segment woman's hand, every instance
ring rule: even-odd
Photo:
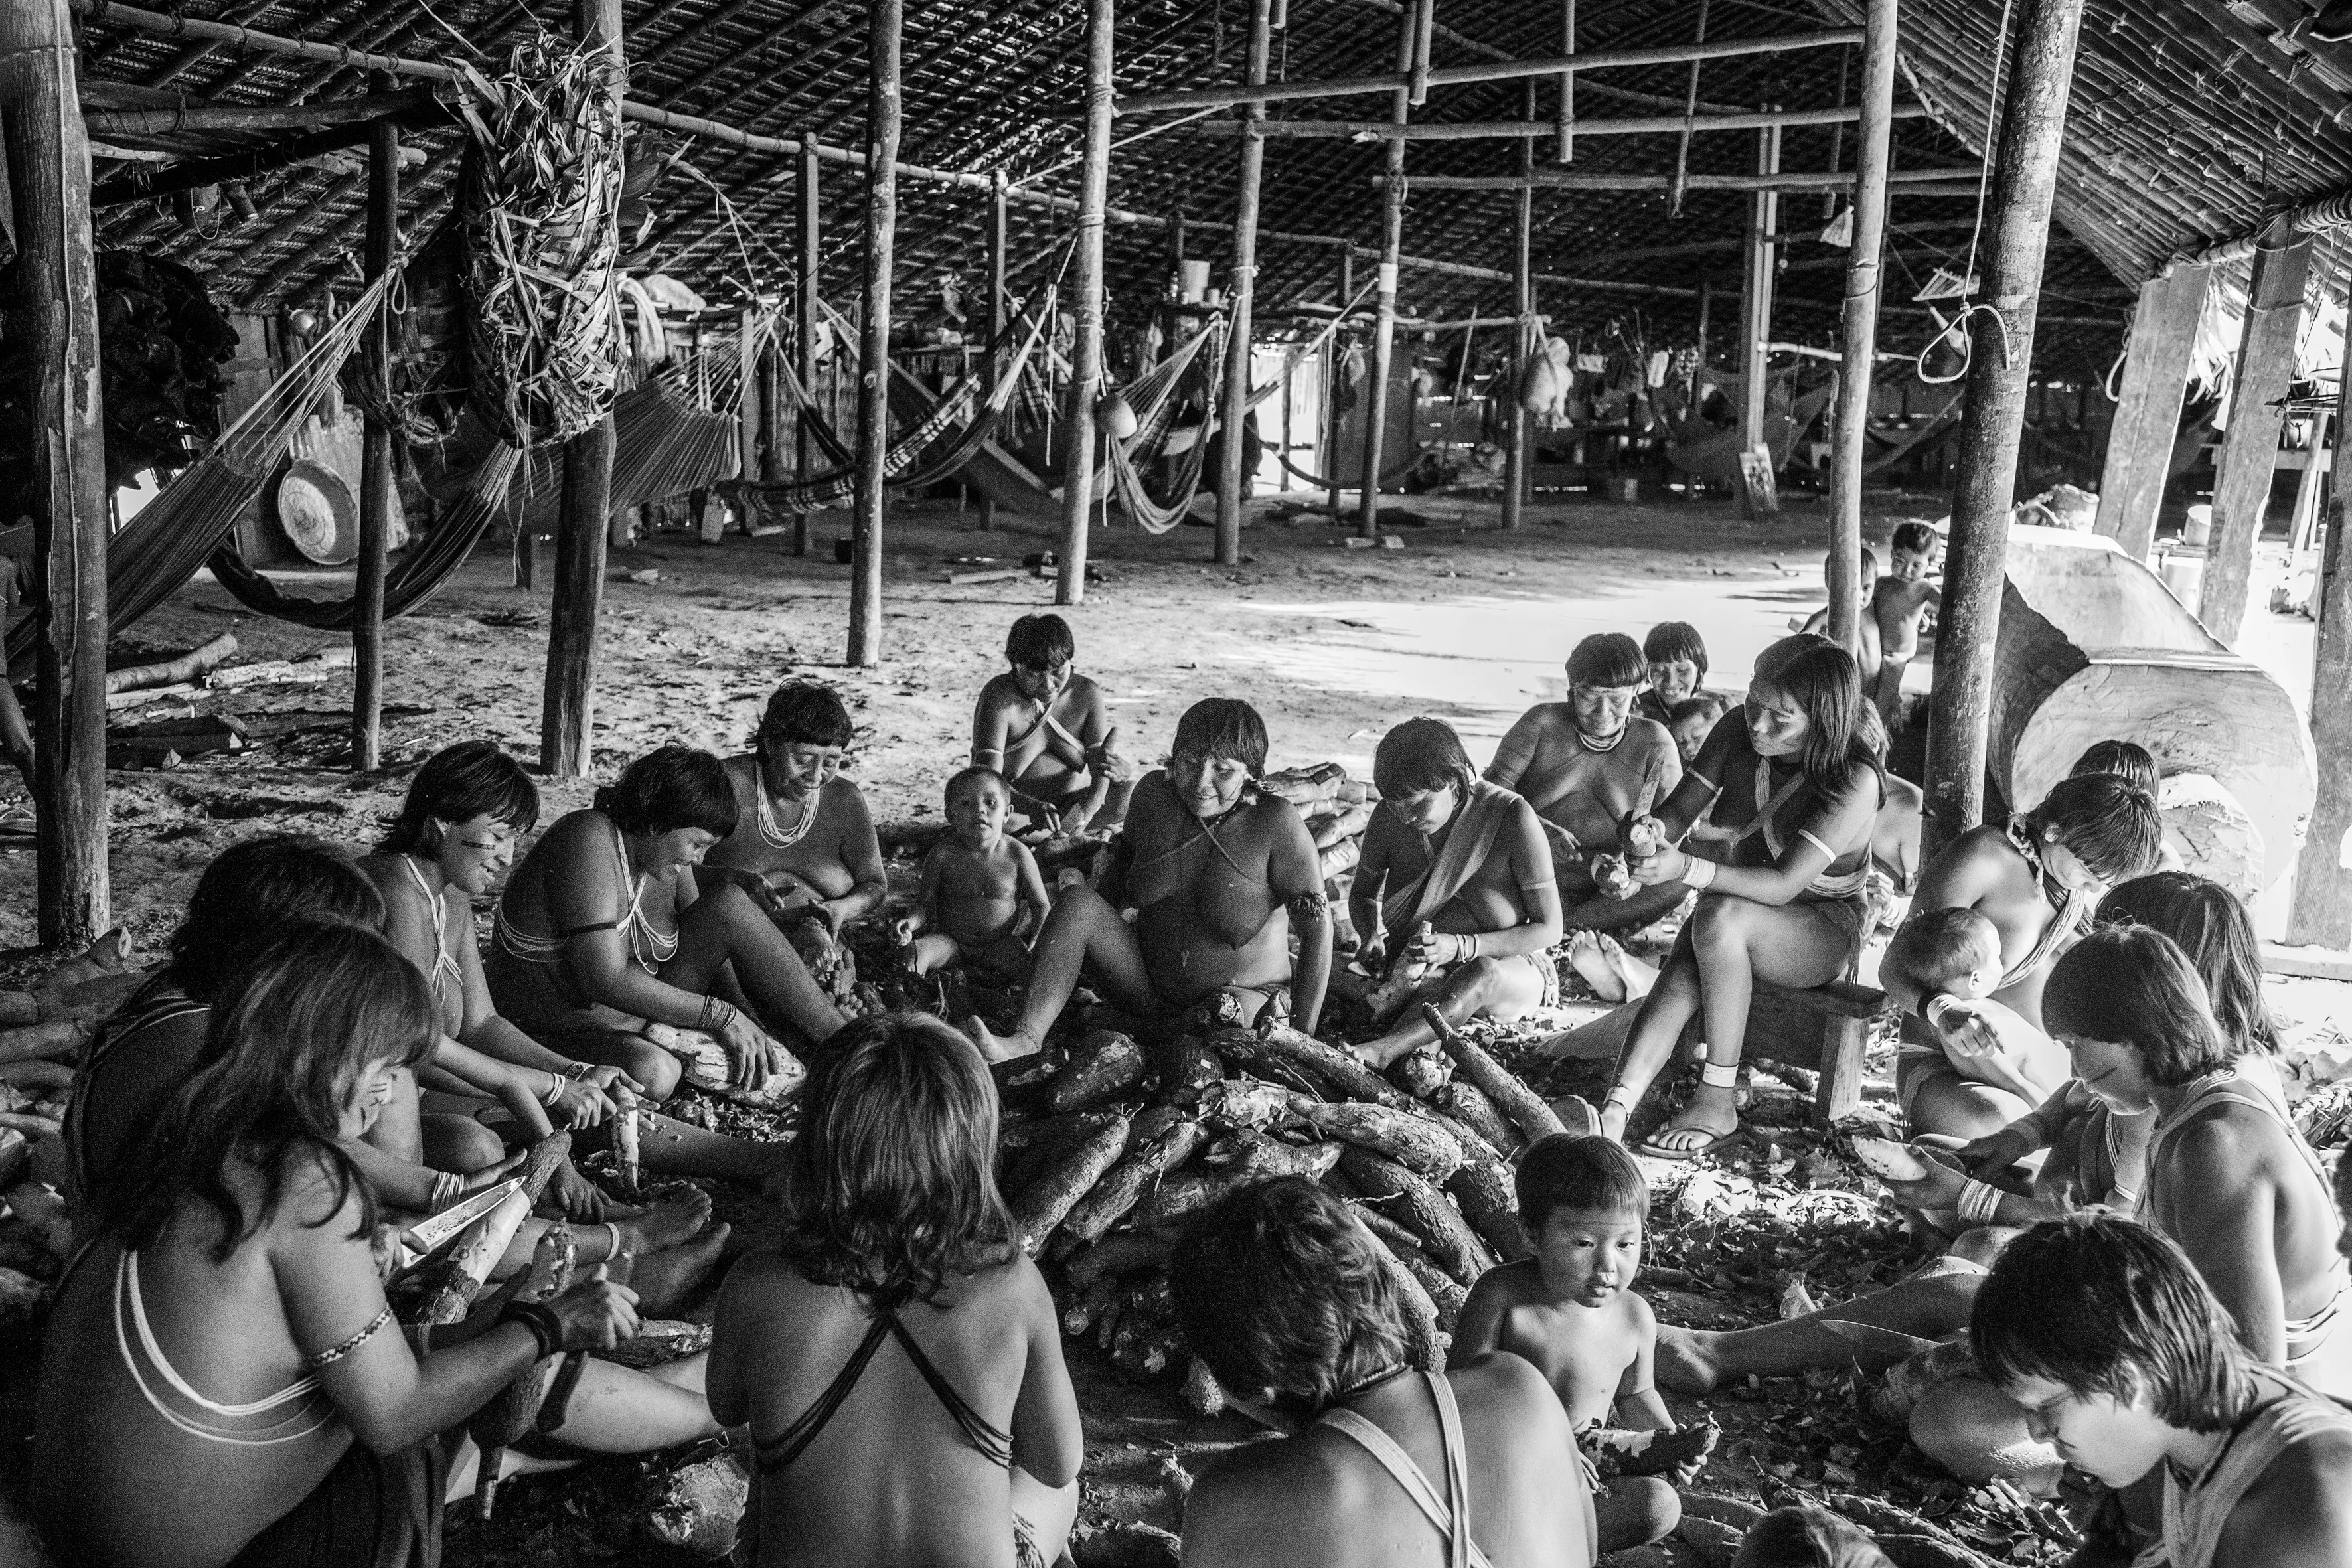
[[[1442,967],[1459,963],[1469,950],[1468,939],[1454,933],[1437,932],[1424,926],[1415,932],[1406,954],[1409,961],[1428,967]]]
[[[1104,742],[1091,759],[1102,777],[1114,785],[1131,785],[1139,776],[1135,764],[1114,748],[1115,731]]]
[[[607,1269],[601,1262],[584,1272],[569,1289],[548,1303],[561,1328],[560,1348],[565,1352],[606,1350],[635,1334],[639,1321],[636,1291],[606,1279]]]
[[[1980,1178],[2004,1172],[2034,1151],[2036,1146],[2029,1134],[2011,1127],[1965,1144],[1957,1151],[1957,1157],[1967,1170]]]
[[[1385,934],[1359,944],[1354,956],[1355,963],[1369,974],[1377,977],[1385,973],[1388,958]]]
[[[560,1113],[573,1129],[597,1126],[615,1113],[615,1107],[605,1089],[590,1079],[565,1079],[553,1106],[550,1108],[551,1113]]]
[[[602,1222],[609,1202],[603,1191],[580,1173],[568,1157],[559,1164],[547,1188],[547,1200],[559,1208],[567,1219],[590,1223]]]
[[[776,1071],[781,1047],[741,1011],[730,1007],[729,1016],[718,1030],[719,1039],[730,1057],[732,1080],[736,1087],[754,1090],[763,1088]]]
[[[1955,1209],[1968,1176],[1937,1156],[1942,1152],[1927,1150],[1914,1144],[1910,1152],[1927,1166],[1926,1175],[1911,1181],[1881,1179],[1902,1208],[1922,1211],[1949,1211]]]
[[[1996,1001],[1947,998],[1934,1004],[1931,1017],[1935,1030],[1948,1050],[1957,1058],[1976,1058],[2005,1054],[2024,1055],[2048,1037],[2019,1013]]]
[[[1691,864],[1691,856],[1677,848],[1666,847],[1651,856],[1628,860],[1628,869],[1635,881],[1643,886],[1658,886],[1684,880]]]

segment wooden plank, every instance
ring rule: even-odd
[[[1229,331],[1221,416],[1220,473],[1216,476],[1214,562],[1227,565],[1239,563],[1241,527],[1252,476],[1248,470],[1245,434],[1252,369],[1253,317],[1257,231],[1265,147],[1262,138],[1249,134],[1243,139],[1237,180],[1232,269],[1228,282]],[[1263,83],[1266,79],[1270,57],[1272,0],[1254,0],[1245,74],[1249,82]],[[1243,105],[1244,121],[1253,126],[1264,121],[1264,103]]]
[[[375,390],[374,402],[364,413],[359,502],[359,533],[352,634],[354,669],[351,748],[352,771],[372,773],[380,766],[384,665],[383,609],[394,479],[392,453],[390,312],[380,310],[366,331],[363,374]],[[397,243],[400,193],[400,141],[396,122],[378,119],[368,127],[369,159],[363,274],[371,283],[390,268]],[[377,86],[387,87],[391,79],[378,78]]]
[[[2288,942],[2339,948],[2352,944],[2352,552],[2346,541],[2352,530],[2347,509],[2352,507],[2352,374],[2341,375],[2330,499],[2326,505],[2320,574],[2315,595],[2315,659],[2309,723],[2317,763],[2317,790],[2306,836],[2298,855],[2286,933]]]
[[[2255,258],[2236,363],[2229,418],[2215,486],[2211,542],[2205,569],[2199,615],[2209,632],[2226,645],[2236,645],[2249,596],[2253,548],[2262,531],[2278,456],[2278,437],[2284,413],[2274,405],[2284,395],[2294,374],[2295,342],[2302,317],[2304,289],[2314,243],[2310,237],[2296,237],[2284,216],[2276,220]]]
[[[869,74],[867,201],[855,496],[852,522],[852,574],[846,660],[853,667],[874,667],[881,658],[883,523],[887,500],[886,465],[889,443],[889,347],[897,200],[897,157],[901,139],[903,113],[901,89],[903,0],[872,0],[868,10]]]
[[[1897,0],[1869,0],[1863,64],[1855,193],[1847,262],[1840,380],[1834,404],[1830,505],[1829,637],[1859,653],[1862,603],[1860,576],[1862,498],[1880,289],[1881,250],[1885,222],[1897,24]],[[1864,671],[1865,686],[1876,672]]]
[[[2352,982],[2352,953],[2321,945],[2305,946],[2294,942],[2291,933],[2288,944],[2264,942],[2261,944],[2262,967],[2266,973],[2286,976]]]
[[[10,325],[32,392],[35,467],[34,556],[45,605],[39,614],[36,659],[35,766],[37,931],[44,945],[87,943],[111,922],[106,837],[105,758],[108,506],[100,395],[100,363],[86,134],[78,104],[75,44],[67,0],[18,0],[0,8],[0,121],[18,256],[16,287],[22,307]]]
[[[1066,424],[1062,534],[1056,559],[1055,604],[1072,605],[1083,603],[1097,458],[1095,404],[1101,392],[1104,310],[1104,230],[1110,150],[1116,17],[1114,0],[1087,0],[1086,122],[1081,163],[1077,254],[1075,259],[1075,329]]]
[[[554,777],[579,776],[593,766],[593,681],[611,512],[614,427],[610,416],[565,444],[541,732],[541,771]],[[622,0],[575,0],[574,32],[582,43],[602,47],[610,56],[608,88],[614,104],[610,157],[622,157],[616,105],[625,79],[622,59]]]
[[[2210,272],[2203,267],[2186,265],[2141,285],[2127,342],[2124,382],[2112,419],[2103,466],[2095,531],[2116,539],[2122,551],[2137,561],[2148,559],[2179,426],[2196,331]]]
[[[1971,315],[1971,349],[1936,652],[1923,853],[1928,858],[1980,821],[1995,649],[2043,260],[2084,0],[2023,0],[1991,183],[1983,301],[1994,309]]]
[[[1386,183],[1382,191],[1381,241],[1377,276],[1375,319],[1367,390],[1358,534],[1364,539],[1378,538],[1379,488],[1393,358],[1399,272],[1405,195],[1405,142],[1389,142],[1384,152]],[[1400,75],[1408,70],[1415,56],[1417,10],[1410,5],[1402,13],[1398,53]],[[1401,83],[1391,100],[1391,123],[1403,124],[1410,119],[1410,97]]]

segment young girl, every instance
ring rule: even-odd
[[[922,1563],[939,1568],[1044,1568],[1061,1555],[1076,1514],[1082,1436],[1053,1303],[1034,1265],[1019,1250],[992,1173],[998,1109],[988,1068],[971,1042],[927,1015],[903,1014],[864,1019],[843,1032],[810,1079],[782,1195],[786,1221],[777,1250],[748,1256],[729,1275],[717,1309],[709,1387],[713,1412],[727,1426],[749,1424],[758,1460],[740,1550],[762,1567],[794,1561],[814,1542],[842,1568]]]
[[[739,816],[734,793],[719,758],[682,746],[668,744],[635,760],[590,809],[570,813],[551,826],[514,871],[499,901],[485,975],[496,1010],[527,1034],[572,1058],[617,1067],[656,1100],[667,1099],[681,1076],[677,1059],[637,1033],[646,1020],[711,1032],[726,1047],[739,1085],[759,1089],[777,1068],[779,1046],[763,1026],[791,1028],[805,1043],[821,1044],[839,1029],[843,1019],[761,906],[738,886],[698,892],[693,870],[705,852],[732,831]],[[748,997],[757,1017],[730,1001],[730,991]]]
[[[420,768],[376,852],[358,861],[384,899],[385,933],[426,976],[439,1009],[443,1038],[434,1066],[456,1059],[502,1070],[524,1086],[527,1111],[517,1118],[522,1135],[536,1139],[553,1122],[592,1133],[600,1145],[615,1114],[615,1097],[628,1100],[643,1089],[620,1066],[576,1060],[544,1046],[499,1014],[491,998],[475,934],[471,902],[496,890],[511,863],[517,841],[538,821],[539,792],[520,765],[489,742],[465,742],[436,754]],[[754,1145],[643,1110],[650,1123],[640,1142],[646,1169],[758,1182],[772,1168],[773,1156]],[[451,1121],[478,1134],[469,1119],[483,1108],[460,1094],[478,1089],[483,1074],[459,1071],[458,1093],[430,1094],[425,1102],[428,1150],[432,1124]],[[550,1191],[575,1219],[608,1219],[603,1195],[567,1166]],[[396,1106],[378,1124],[373,1142],[404,1136]],[[657,1250],[663,1237],[633,1238],[632,1251]]]
[[[1136,778],[1131,766],[1115,752],[1116,732],[1101,691],[1092,680],[1074,671],[1075,640],[1066,621],[1055,614],[1019,616],[1009,633],[1004,651],[1010,669],[987,682],[975,705],[971,765],[997,771],[1013,790],[1015,808],[1029,816],[1032,827],[1071,834],[1114,827],[1123,816]]]
[[[1671,847],[1631,864],[1643,885],[1683,882],[1703,891],[1633,1028],[1598,1121],[1603,1134],[1621,1138],[1633,1110],[1673,1051],[1686,1021],[1701,1014],[1707,1045],[1701,1083],[1682,1117],[1644,1142],[1643,1152],[1669,1159],[1695,1158],[1733,1135],[1739,1126],[1734,1096],[1754,979],[1801,989],[1848,974],[1864,935],[1871,836],[1883,796],[1878,760],[1869,745],[1860,674],[1849,654],[1819,637],[1797,637],[1775,644],[1758,658],[1742,724],[1718,724],[1694,766],[1655,814],[1671,846],[1703,815],[1733,835],[1713,847],[1722,861],[1699,859]]]
[[[435,1043],[432,1002],[422,977],[379,937],[347,923],[298,922],[221,986],[203,1062],[163,1097],[137,1145],[100,1173],[97,1226],[62,1278],[44,1346],[30,1458],[38,1514],[59,1561],[131,1568],[435,1561],[448,1453],[443,1435],[548,1357],[609,1346],[635,1331],[635,1295],[593,1268],[551,1304],[509,1308],[497,1323],[419,1361],[391,1318],[371,1245],[376,1205],[347,1150],[394,1092],[394,1075],[424,1060]],[[583,1366],[557,1408],[539,1410],[540,1424],[576,1448],[627,1453],[695,1440],[716,1430],[699,1390],[699,1357],[652,1377],[604,1363]]]

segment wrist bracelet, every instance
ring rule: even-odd
[[[534,1361],[557,1353],[562,1349],[562,1322],[548,1306],[537,1302],[510,1301],[501,1313],[499,1321],[501,1324],[517,1323],[526,1328],[538,1344]]]
[[[551,1080],[549,1089],[545,1096],[541,1098],[541,1104],[547,1109],[554,1109],[562,1096],[566,1080],[562,1075],[551,1072],[549,1076]]]
[[[429,1201],[432,1210],[437,1212],[451,1205],[465,1194],[465,1178],[458,1173],[450,1172],[435,1172],[429,1192]]]
[[[1965,1183],[1956,1205],[1957,1210],[1962,1218],[1974,1225],[1990,1224],[1995,1219],[2003,1190],[1972,1177]]]
[[[1473,962],[1478,958],[1480,951],[1479,935],[1475,932],[1464,934],[1458,940],[1462,947],[1456,962]]]
[[[569,1079],[584,1081],[593,1069],[592,1064],[582,1061],[571,1061],[562,1069],[562,1076]]]
[[[1681,879],[1690,889],[1702,890],[1712,885],[1719,870],[1718,863],[1698,857],[1687,857],[1687,863]]]

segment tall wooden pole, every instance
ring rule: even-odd
[[[1928,797],[1924,853],[1929,856],[1979,824],[1982,812],[1992,668],[2005,574],[2006,548],[2032,353],[2041,277],[2084,0],[2022,0],[1992,177],[1983,301],[1993,309],[1971,315],[1971,361],[1967,375],[1934,676],[1934,701],[1928,744]]]
[[[2352,555],[2347,555],[2347,538],[2352,525],[2352,374],[2341,377],[2330,498],[2324,513],[2326,531],[2314,606],[2316,627],[2310,726],[2318,761],[2318,787],[2307,835],[2298,856],[2285,940],[2290,944],[2343,949],[2352,944]]]
[[[865,232],[864,312],[856,438],[856,482],[852,525],[852,583],[846,660],[853,667],[872,667],[881,656],[883,534],[889,437],[890,339],[898,158],[902,128],[901,58],[903,0],[869,0],[869,106],[866,223]]]
[[[1405,195],[1405,142],[1392,139],[1385,146],[1386,184],[1382,191],[1381,251],[1377,277],[1376,307],[1362,461],[1362,482],[1359,513],[1359,534],[1364,538],[1377,537],[1380,480],[1389,404]],[[1416,55],[1416,7],[1408,4],[1402,12],[1398,58],[1400,72],[1410,71]],[[1392,97],[1391,121],[1401,125],[1410,121],[1410,91],[1399,90]]]
[[[1857,171],[1844,298],[1843,358],[1835,405],[1830,508],[1829,636],[1850,649],[1859,649],[1862,493],[1880,288],[1880,255],[1886,211],[1889,139],[1896,55],[1897,0],[1871,0],[1865,18],[1867,39],[1864,52]]]
[[[2232,384],[2228,421],[2215,485],[2210,550],[2204,574],[2199,617],[2211,635],[2229,646],[2237,643],[2248,600],[2253,552],[2263,525],[2277,462],[2278,438],[2284,414],[2276,403],[2285,395],[2294,370],[2294,352],[2314,240],[2297,236],[2284,216],[2275,219],[2256,251]]]
[[[610,414],[564,445],[541,737],[541,771],[554,777],[579,776],[593,766],[593,704],[603,587],[610,533],[614,427]],[[618,164],[622,157],[620,105],[626,89],[621,0],[574,0],[574,34],[582,45],[604,53],[605,113],[599,117],[610,138],[595,151]]]
[[[1752,451],[1763,442],[1769,356],[1765,346],[1769,340],[1778,251],[1770,242],[1777,225],[1779,194],[1769,189],[1750,193],[1748,210],[1749,226],[1745,246],[1740,323],[1741,340],[1733,360],[1741,375],[1740,442],[1742,451]],[[1777,127],[1758,132],[1757,173],[1769,176],[1779,173],[1781,133]]]
[[[795,347],[795,365],[803,394],[814,403],[818,372],[817,349],[820,253],[820,168],[814,148],[804,140],[797,168],[798,226],[796,262],[799,301]],[[794,417],[795,479],[804,484],[812,478],[814,451],[806,410]],[[811,551],[812,516],[806,509],[798,509],[793,513],[793,550],[796,556],[806,557]]]
[[[394,479],[390,413],[390,314],[380,310],[366,330],[363,373],[373,394],[364,415],[359,501],[359,544],[352,633],[354,677],[351,730],[352,767],[355,773],[372,773],[381,765],[381,717],[383,686],[383,612]],[[380,118],[370,126],[364,274],[371,284],[390,268],[397,240],[400,190],[398,127],[394,121]],[[379,73],[372,82],[376,90],[392,90],[394,79]]]
[[[1101,391],[1104,308],[1104,247],[1114,82],[1116,11],[1114,0],[1087,0],[1086,122],[1080,180],[1076,273],[1076,325],[1064,443],[1064,505],[1061,546],[1057,555],[1055,604],[1076,605],[1084,600],[1096,448],[1095,403]]]
[[[1255,131],[1265,117],[1262,102],[1243,105],[1244,132],[1237,185],[1233,259],[1228,289],[1230,321],[1223,395],[1221,460],[1217,482],[1214,561],[1221,564],[1238,564],[1243,515],[1252,476],[1248,470],[1245,436],[1251,379],[1255,261],[1265,142]],[[1245,69],[1248,82],[1264,83],[1269,68],[1272,0],[1254,0]]]
[[[1348,329],[1343,325],[1335,331],[1326,348],[1325,407],[1325,434],[1321,456],[1321,468],[1330,482],[1328,491],[1328,505],[1334,521],[1339,517],[1341,506],[1338,455],[1342,426],[1339,400],[1344,385],[1346,358],[1343,344]],[[1343,321],[1350,310],[1355,294],[1352,248],[1343,246],[1339,251],[1339,307]]]
[[[36,668],[37,901],[38,938],[51,946],[84,943],[110,924],[104,763],[108,508],[87,137],[79,103],[75,47],[67,0],[16,0],[0,7],[0,130],[10,181],[21,309],[9,312],[11,347],[30,361],[36,483],[35,553],[42,598]]]
[[[1009,204],[1006,175],[1000,170],[991,196],[989,224],[989,298],[987,312],[989,341],[992,345],[1002,337],[1009,314],[1007,282],[1009,258]],[[992,398],[998,393],[1005,366],[1003,353],[992,350],[986,370],[988,391]],[[997,517],[997,502],[992,493],[983,495],[982,524],[983,531],[993,531]]]
[[[1523,500],[1529,488],[1531,418],[1517,395],[1517,380],[1525,374],[1532,347],[1533,284],[1531,253],[1533,189],[1528,187],[1517,193],[1515,212],[1512,313],[1517,320],[1512,333],[1513,384],[1507,387],[1506,465],[1499,512],[1500,527],[1512,531],[1521,526]],[[1523,174],[1534,167],[1534,142],[1531,138],[1521,144],[1519,164]],[[1531,121],[1535,118],[1536,87],[1531,79],[1525,88],[1525,115]]]
[[[2128,335],[2123,386],[2110,422],[2095,531],[2116,539],[2120,550],[2135,560],[2145,561],[2150,553],[2175,443],[2199,319],[2210,274],[2203,266],[2186,265],[2141,285]]]

